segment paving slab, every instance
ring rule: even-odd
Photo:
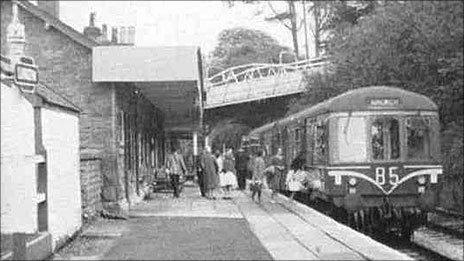
[[[108,252],[103,258],[105,260],[119,260],[124,259],[149,260],[269,260],[271,257],[268,252],[261,244],[254,234],[249,230],[247,222],[243,219],[229,218],[216,218],[171,216],[165,217],[157,216],[159,217],[136,218],[131,219],[128,225],[130,232],[126,233]]]
[[[109,251],[100,259],[175,260],[345,260],[390,259],[384,257],[401,257],[398,259],[408,259],[403,255],[371,239],[364,242],[366,236],[348,228],[313,210],[296,202],[278,196],[275,201],[271,201],[266,190],[261,205],[252,201],[248,192],[234,191],[231,200],[208,200],[200,196],[198,187],[186,187],[180,198],[173,198],[171,194],[150,195],[151,200],[142,202],[131,207],[130,217],[119,230],[105,231],[109,235],[118,235]],[[89,233],[104,233],[104,229],[86,232]],[[360,244],[368,243],[364,246],[358,246]]]
[[[341,224],[329,217],[311,208],[279,194],[275,197],[275,201],[289,211],[300,217],[308,223],[318,229],[332,239],[341,243],[365,258],[369,260],[415,260],[407,255],[378,242],[371,238],[342,224]],[[264,197],[269,200],[271,194],[267,193],[264,193]]]
[[[279,222],[296,240],[311,252],[315,254],[319,260],[364,260],[366,259],[356,252],[339,242],[329,237],[324,233],[301,218],[285,209],[279,204],[272,203],[265,201],[261,205],[269,215]]]
[[[298,242],[285,228],[269,215],[255,203],[248,198],[243,196],[234,199],[239,207],[243,215],[248,222],[252,231],[259,239],[264,246],[270,253],[275,260],[318,260],[318,257],[303,245]]]

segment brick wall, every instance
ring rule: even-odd
[[[91,155],[81,155],[80,164],[81,189],[82,201],[82,210],[84,214],[84,218],[90,218],[96,215],[102,208],[102,189],[103,183],[101,175],[101,164],[102,158]]]

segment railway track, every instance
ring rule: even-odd
[[[437,208],[433,212],[429,213],[427,225],[424,227],[417,229],[414,233],[411,241],[420,246],[435,252],[452,260],[464,260],[464,254],[463,250],[464,246],[464,216],[461,214],[452,212]]]
[[[463,246],[463,219],[462,215],[441,209],[435,209],[437,210],[429,214],[427,226],[416,230],[410,240],[403,239],[394,233],[378,235],[367,235],[380,242],[406,254],[417,260],[462,260],[463,256],[462,252]],[[322,206],[307,202],[296,196],[294,199],[324,214],[329,212]],[[335,217],[331,217],[339,222],[347,225],[345,221]],[[283,192],[282,195],[288,196],[288,193]]]

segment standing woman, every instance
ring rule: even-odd
[[[237,182],[235,164],[235,159],[234,157],[232,148],[229,148],[227,152],[224,157],[224,172],[225,172],[224,176],[225,180],[224,184],[226,189],[226,198],[230,200],[230,192],[232,188],[236,188],[237,186]]]
[[[216,150],[215,153],[216,161],[218,168],[219,188],[219,192],[220,190],[223,195],[224,193],[224,188],[226,185],[225,173],[224,166],[224,157],[222,153],[221,154],[219,150]]]
[[[278,148],[277,153],[276,155],[272,157],[270,161],[271,171],[268,176],[268,183],[272,192],[271,197],[273,198],[277,191],[281,190],[281,180],[284,179],[284,174],[285,164],[283,155],[282,150],[281,148]]]
[[[206,191],[206,197],[209,199],[214,199],[213,194],[213,190],[217,187],[219,182],[218,175],[218,168],[216,160],[214,156],[213,156],[211,152],[211,147],[207,146],[204,153],[202,154],[200,162],[203,172],[204,186]]]

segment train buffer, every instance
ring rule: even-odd
[[[132,207],[127,225],[128,230],[116,241],[110,251],[105,254],[105,258],[116,259],[189,259],[267,260],[272,259],[281,260],[413,260],[409,256],[377,242],[301,204],[281,198],[270,201],[268,194],[264,195],[261,204],[252,202],[248,192],[234,191],[231,200],[220,199],[210,200],[200,197],[198,187],[184,187],[181,198],[175,200],[170,193],[153,193],[148,200]]]

